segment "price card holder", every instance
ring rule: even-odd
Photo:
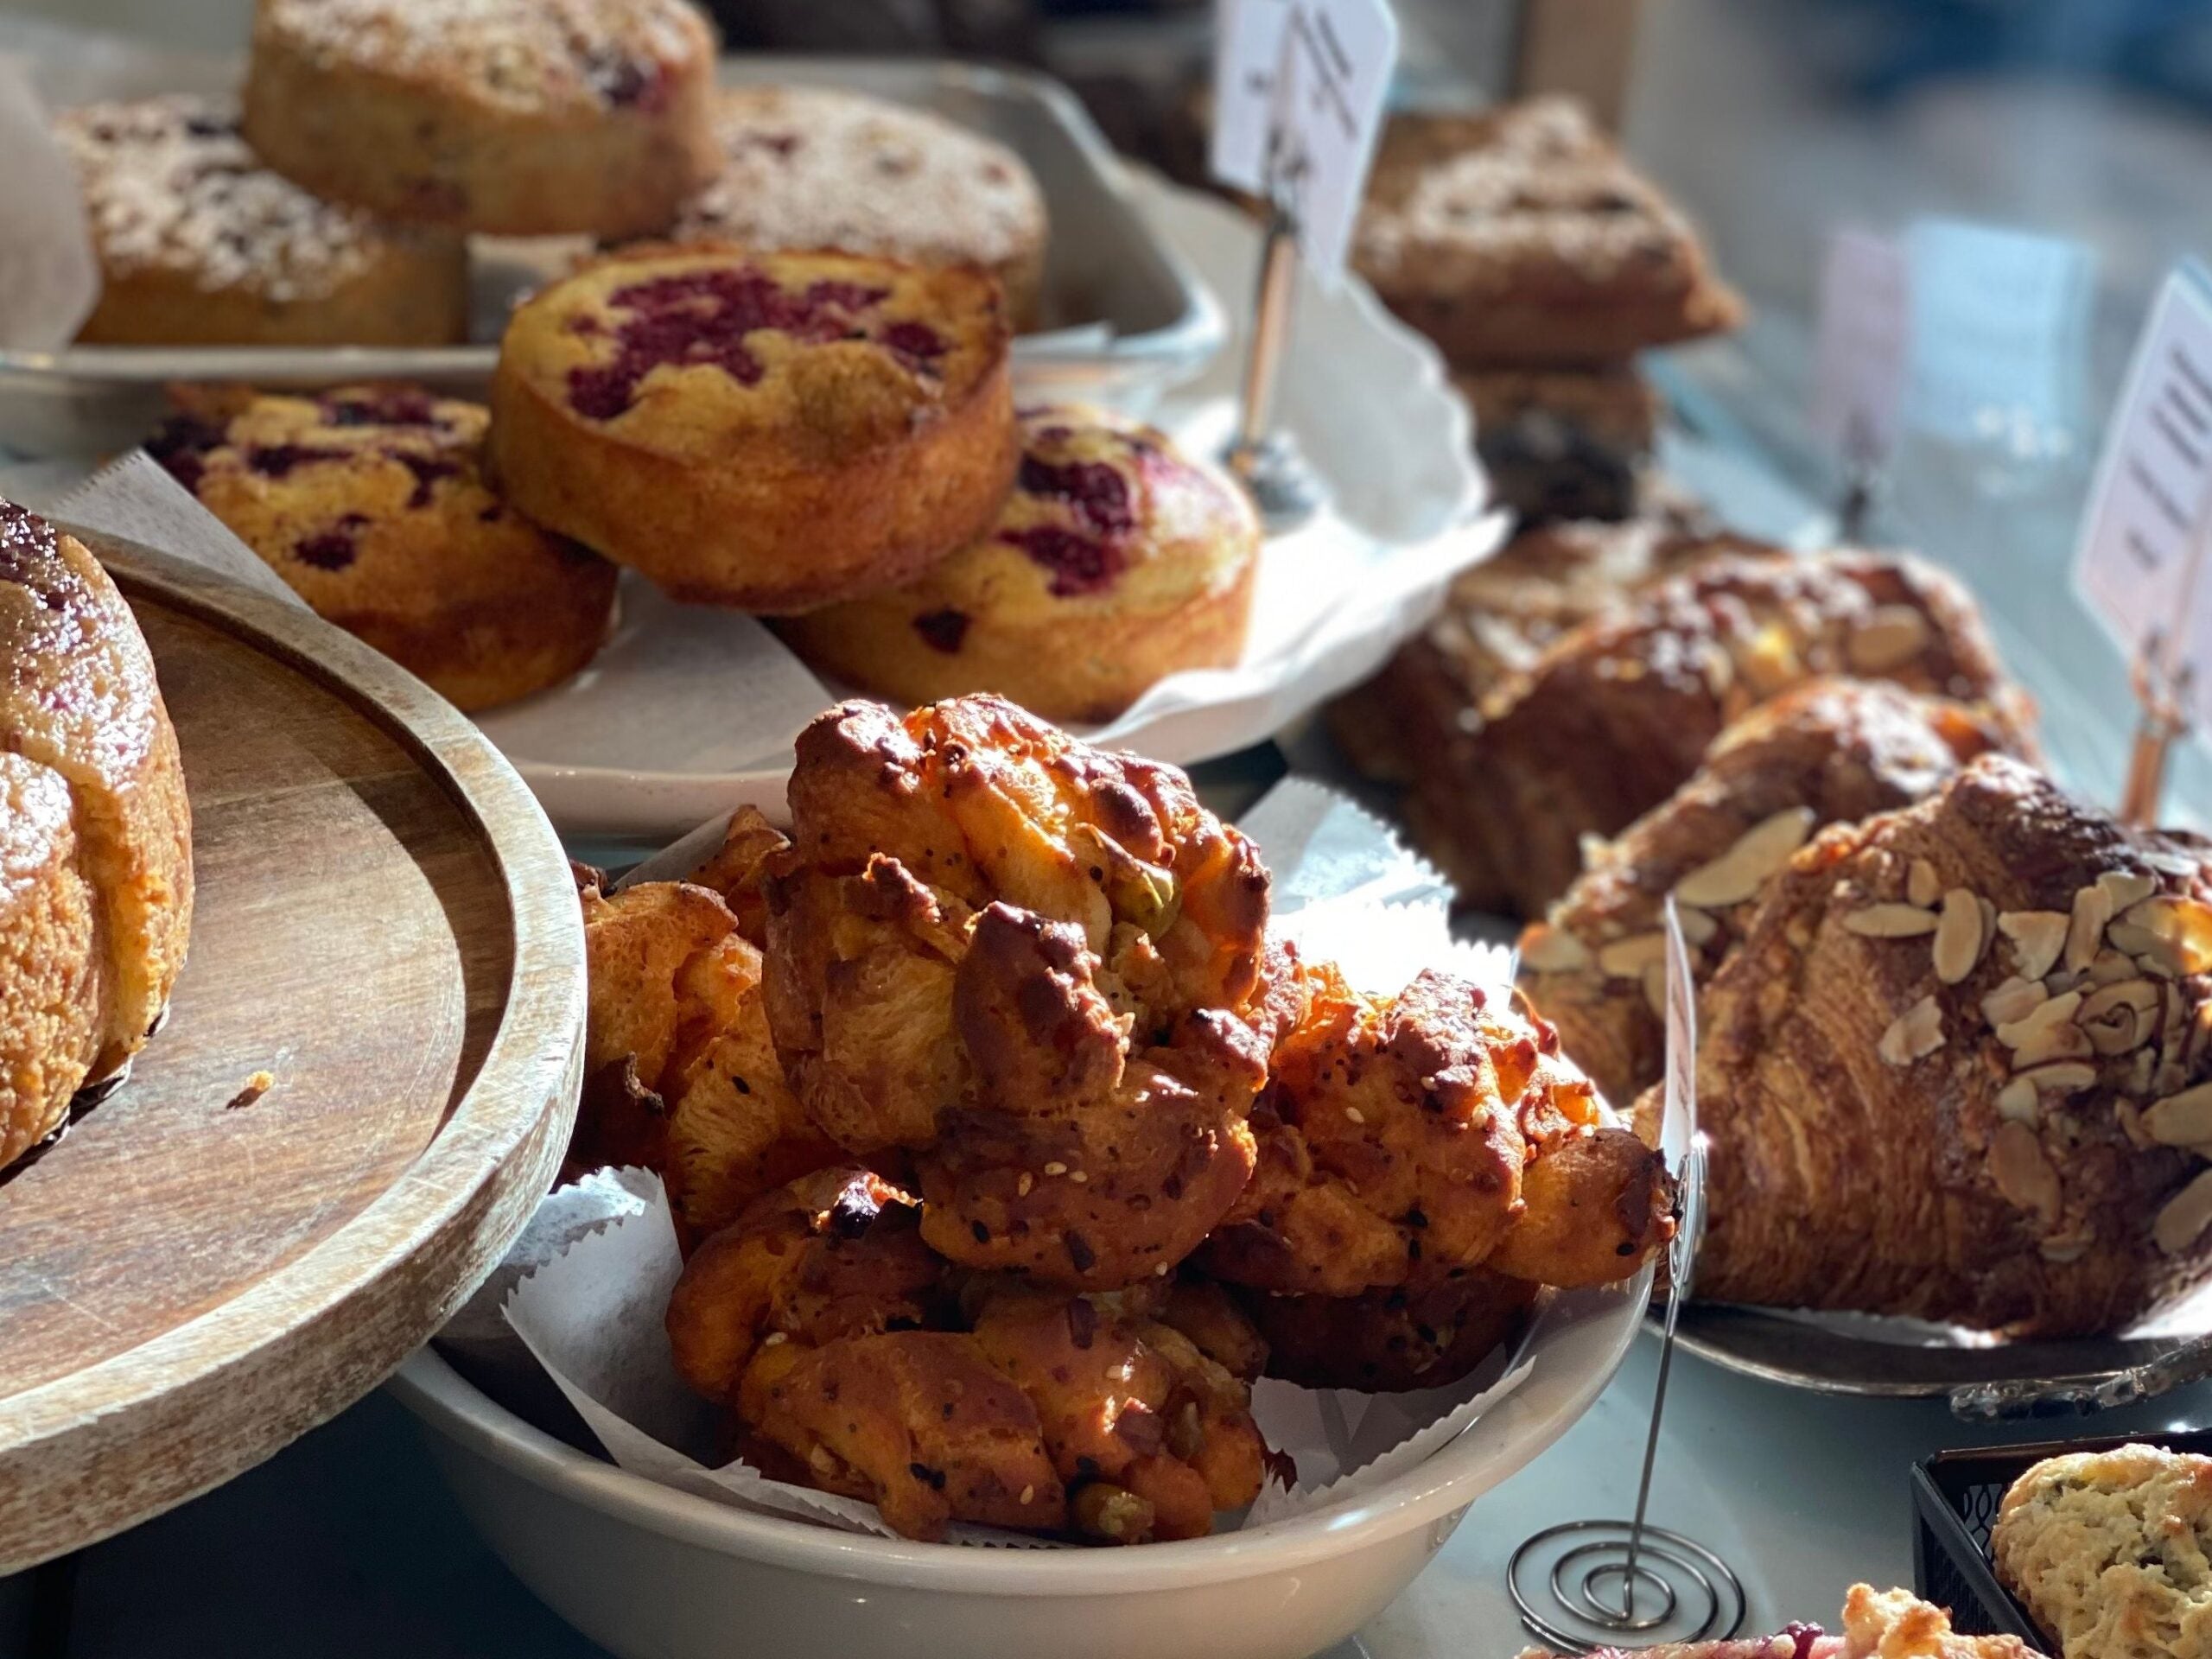
[[[1861,229],[1844,228],[1828,237],[1819,290],[1814,390],[1809,421],[1815,433],[1844,464],[1847,487],[1839,511],[1840,536],[1851,543],[1864,539],[1866,518],[1895,446],[1907,382],[1912,333],[1909,261],[1897,240]]]
[[[1397,49],[1396,23],[1386,0],[1219,0],[1217,15],[1216,124],[1211,162],[1222,181],[1262,196],[1268,213],[1238,428],[1224,458],[1250,491],[1271,529],[1284,530],[1319,509],[1320,482],[1271,418],[1274,386],[1287,335],[1296,267],[1300,258],[1325,287],[1341,281]]]
[[[2171,274],[2154,304],[2110,428],[2076,549],[2075,590],[2128,657],[2142,715],[2119,811],[2126,822],[2148,825],[2158,817],[2171,741],[2212,716],[2212,595],[2202,569],[2212,538],[2212,273],[2192,259]]]
[[[1681,1306],[1689,1296],[1703,1225],[1707,1143],[1697,1125],[1695,984],[1673,897],[1665,907],[1665,1052],[1660,1148],[1676,1181],[1675,1232],[1668,1251],[1669,1284],[1649,1428],[1632,1519],[1573,1521],[1545,1529],[1522,1542],[1510,1560],[1507,1586],[1526,1629],[1561,1651],[1581,1653],[1658,1630],[1671,1643],[1734,1636],[1748,1610],[1741,1581],[1726,1561],[1710,1548],[1681,1533],[1649,1524],[1647,1511]],[[1548,1554],[1548,1604],[1523,1586]]]
[[[2070,446],[2080,418],[2088,318],[2095,277],[2094,256],[2082,244],[1996,226],[1936,218],[1917,222],[1907,232],[1912,332],[1910,414],[1915,427],[1957,443],[1995,447],[2010,461],[2049,460]]]

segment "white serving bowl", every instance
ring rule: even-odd
[[[653,1483],[571,1448],[493,1402],[429,1349],[419,1352],[388,1386],[429,1428],[432,1451],[462,1506],[494,1550],[536,1594],[586,1635],[623,1659],[788,1659],[788,1656],[943,1656],[949,1659],[1294,1659],[1330,1648],[1393,1600],[1449,1537],[1475,1498],[1514,1474],[1562,1434],[1610,1382],[1633,1338],[1649,1290],[1649,1270],[1625,1287],[1556,1294],[1521,1344],[1532,1374],[1449,1446],[1369,1493],[1273,1523],[1204,1539],[1111,1550],[1035,1551],[927,1545],[850,1535],[743,1510]]]

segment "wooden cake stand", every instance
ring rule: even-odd
[[[189,956],[167,1020],[122,1084],[0,1179],[0,1572],[26,1567],[94,1541],[234,1476],[363,1395],[435,1331],[504,1254],[551,1182],[573,1119],[582,1062],[586,980],[578,908],[560,844],[521,780],[463,716],[378,654],[308,614],[156,550],[79,530],[137,613],[180,740],[194,822],[197,904]],[[253,1099],[248,1079],[265,1070],[274,1084]]]

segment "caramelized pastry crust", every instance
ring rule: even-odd
[[[1788,690],[1725,729],[1694,775],[1676,792],[1592,855],[1581,877],[1521,941],[1521,983],[1535,1007],[1558,1027],[1565,1051],[1610,1101],[1625,1108],[1661,1076],[1664,1048],[1664,901],[1675,895],[1694,979],[1701,985],[1738,942],[1768,878],[1819,828],[1910,804],[1929,795],[1976,754],[2004,747],[2008,737],[1984,712],[1878,682],[1822,679]]]
[[[1796,855],[1756,911],[1742,943],[1701,999],[1699,1107],[1713,1144],[1699,1291],[1717,1300],[1863,1310],[2050,1336],[2117,1332],[2202,1282],[2212,1256],[2212,848],[2192,836],[2131,832],[2014,760],[1984,755],[1923,804],[1827,830]]]

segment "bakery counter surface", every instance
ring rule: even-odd
[[[227,1487],[77,1557],[67,1645],[32,1641],[30,1583],[0,1580],[0,1658],[140,1659],[184,1653],[251,1654],[270,1659],[448,1659],[526,1653],[537,1659],[582,1659],[600,1652],[537,1603],[480,1544],[438,1480],[417,1429],[394,1402],[379,1394]],[[1676,1369],[1653,1498],[1653,1518],[1711,1545],[1739,1570],[1750,1592],[1749,1627],[1772,1629],[1793,1618],[1830,1618],[1852,1580],[1910,1584],[1911,1527],[1906,1473],[1912,1461],[1939,1447],[2048,1438],[2072,1428],[2050,1422],[1961,1426],[1937,1405],[1839,1400],[1777,1389],[1686,1358]],[[1503,1590],[1505,1562],[1522,1537],[1557,1520],[1624,1512],[1631,1503],[1657,1349],[1642,1338],[1613,1386],[1554,1449],[1484,1498],[1411,1588],[1334,1659],[1508,1659],[1525,1643]],[[2079,1426],[2081,1433],[2126,1433],[2212,1423],[2212,1389],[2201,1387]]]

